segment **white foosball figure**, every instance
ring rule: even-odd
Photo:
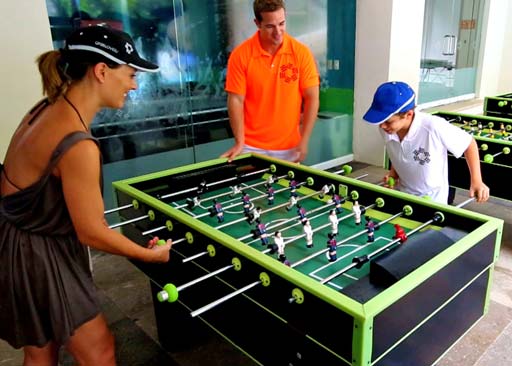
[[[277,247],[277,251],[279,260],[284,262],[286,259],[285,251],[284,250],[285,246],[284,239],[283,239],[280,231],[276,231],[274,235],[274,243]]]
[[[361,223],[361,208],[358,202],[359,201],[355,201],[352,207],[352,209],[354,216],[355,223],[356,225],[360,225]]]
[[[237,195],[242,193],[242,192],[239,186],[237,185],[235,185],[231,187],[231,191],[232,190],[230,195],[231,197],[235,197]]]
[[[260,217],[261,217],[262,209],[261,207],[257,207],[252,210],[250,214],[250,223],[258,222]]]
[[[339,220],[336,213],[336,210],[332,209],[331,211],[330,209],[329,220],[329,221],[331,225],[331,234],[336,235],[338,234],[338,228]]]
[[[289,200],[289,202],[287,206],[286,207],[287,210],[290,211],[292,207],[296,205],[297,203],[297,197],[295,196],[291,196]]]
[[[309,220],[306,220],[304,224],[303,229],[305,235],[306,241],[306,246],[309,248],[313,247],[313,231],[310,223]]]

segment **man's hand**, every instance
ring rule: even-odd
[[[305,160],[306,157],[308,153],[308,142],[303,140],[297,145],[296,150],[296,157],[294,160],[294,162],[299,163]]]
[[[228,158],[228,162],[230,162],[242,152],[244,147],[245,146],[236,144],[220,156],[222,158]]]

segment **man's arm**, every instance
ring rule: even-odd
[[[319,107],[319,86],[311,86],[313,87],[306,88],[303,93],[304,103],[304,108],[300,130],[301,134],[301,140],[297,148],[299,154],[298,155],[297,162],[301,162],[306,158],[308,151],[308,146],[310,137],[313,130],[314,124],[317,118],[318,111]]]
[[[245,143],[244,130],[244,104],[245,96],[233,93],[228,93],[227,103],[229,119],[230,119],[230,125],[234,136],[235,142],[234,146],[220,156],[223,157],[227,157],[228,161],[232,161],[237,155],[239,155],[243,148]]]
[[[484,202],[488,200],[489,196],[489,188],[483,183],[481,173],[480,166],[480,162],[478,148],[477,144],[474,137],[464,153],[470,173],[471,180],[469,194],[471,198],[476,196],[477,202]]]

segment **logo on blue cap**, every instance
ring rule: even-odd
[[[363,117],[364,120],[373,124],[379,124],[383,123],[394,115],[394,114],[409,111],[415,107],[415,93],[409,85],[403,82],[394,81],[390,82],[387,82],[379,86],[374,96],[373,101],[370,107]]]

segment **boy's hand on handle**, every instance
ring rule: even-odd
[[[471,184],[471,186],[469,192],[469,196],[473,198],[474,197],[476,198],[476,202],[480,203],[485,202],[489,199],[490,194],[490,190],[482,181],[481,183],[475,184]]]
[[[398,178],[393,176],[390,174],[386,174],[383,178],[383,183],[382,185],[387,188],[394,189],[395,185],[396,186]]]

